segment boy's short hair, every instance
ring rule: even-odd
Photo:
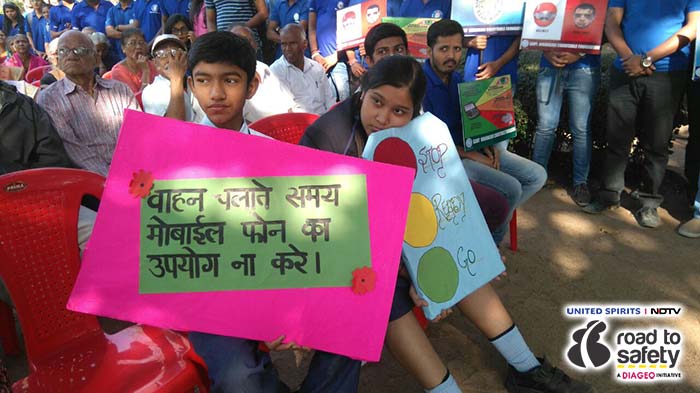
[[[188,57],[188,69],[191,74],[196,66],[199,62],[212,63],[225,63],[239,67],[247,74],[247,83],[251,82],[255,76],[256,68],[256,56],[254,50],[248,41],[244,38],[236,35],[227,31],[216,31],[207,33],[197,38],[190,49]]]
[[[408,43],[405,31],[398,26],[392,23],[380,23],[370,29],[366,36],[364,43],[366,54],[371,58],[373,58],[374,50],[377,44],[380,40],[392,37],[400,37],[407,49],[408,47]]]
[[[447,37],[459,34],[464,36],[464,31],[460,23],[450,19],[442,19],[430,25],[427,34],[427,43],[428,47],[433,48],[439,36],[440,37]]]

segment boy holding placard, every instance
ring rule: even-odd
[[[253,97],[258,87],[258,81],[255,77],[256,61],[255,51],[247,40],[228,32],[219,31],[206,34],[197,39],[190,50],[188,65],[191,75],[188,79],[189,86],[207,116],[201,123],[250,135],[266,136],[248,128],[243,116],[244,101]],[[259,350],[257,341],[196,332],[190,332],[189,337],[197,353],[205,360],[212,383],[211,390],[215,392],[273,392],[288,391],[287,387],[281,382],[268,354]],[[308,375],[300,391],[356,392],[358,387],[360,362],[343,356],[317,351],[311,363]],[[266,344],[271,350],[302,350],[293,343],[282,344],[284,335]]]

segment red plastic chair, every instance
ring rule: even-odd
[[[104,73],[101,77],[104,79],[110,79],[111,81],[112,77],[112,71],[108,71]]]
[[[28,71],[24,78],[26,82],[31,83],[35,81],[39,81],[44,75],[52,69],[52,65],[45,65],[47,66],[43,66],[32,69]]]
[[[60,392],[149,392],[162,391],[185,392],[208,390],[208,379],[200,358],[194,353],[188,340],[177,333],[148,326],[135,325],[110,336],[103,332],[95,316],[68,311],[65,306],[77,276],[80,262],[76,228],[80,203],[84,195],[101,196],[104,178],[94,173],[72,169],[46,168],[12,173],[0,177],[0,273],[14,302],[24,335],[30,375],[14,384],[13,391]]]
[[[273,138],[279,140],[293,144],[298,144],[306,129],[310,125],[320,116],[309,113],[282,113],[284,114],[273,115],[259,120],[249,125],[250,128]]]
[[[509,225],[510,239],[510,249],[514,252],[518,250],[517,233],[517,209],[513,211],[512,218]]]

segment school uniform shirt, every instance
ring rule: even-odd
[[[190,1],[188,0],[159,0],[160,9],[162,14],[166,19],[171,16],[177,14],[183,15],[189,19]]]
[[[483,62],[491,62],[497,60],[509,48],[513,41],[521,38],[518,36],[492,36],[488,38],[488,45],[483,51]],[[464,81],[475,81],[475,75],[478,71],[479,61],[479,50],[469,48],[467,53],[464,70]],[[516,55],[511,61],[504,65],[495,76],[510,75],[512,84],[515,88],[517,81],[518,55]]]
[[[295,105],[294,112],[303,112],[319,114],[320,115],[328,111],[335,103],[335,96],[332,92],[325,73],[321,65],[310,59],[304,57],[304,69],[302,70],[291,64],[282,56],[270,66],[271,71],[292,94],[294,98]]]
[[[336,40],[336,12],[344,8],[348,4],[348,0],[309,0],[309,13],[316,13],[316,33],[318,48],[322,56],[326,57],[336,52],[337,45]]]
[[[130,24],[135,20],[137,20],[136,13],[136,8],[133,1],[132,1],[124,8],[121,3],[118,3],[108,11],[105,26],[110,26],[115,28],[119,25],[126,25]],[[121,46],[121,39],[110,39],[110,43],[114,53],[121,59],[125,58]]]
[[[170,103],[170,93],[171,85],[168,79],[160,75],[155,77],[154,81],[143,89],[142,100],[144,108],[144,112],[160,116],[164,116]],[[195,97],[189,91],[185,91],[185,121],[199,123],[205,116]]]
[[[400,7],[399,16],[401,17],[424,18],[436,18],[440,19],[444,18],[449,19],[451,15],[452,0],[430,0],[426,3],[421,0],[404,0]]]
[[[32,11],[25,19],[25,31],[31,34],[35,49],[41,52],[45,52],[45,45],[50,42],[49,27],[49,23],[45,18],[38,16]],[[49,35],[48,40],[47,35]]]
[[[50,27],[51,31],[57,32],[65,29],[68,27],[65,25],[72,23],[72,9],[71,9],[64,5],[61,0],[56,6],[51,7],[49,13]]]
[[[422,103],[424,112],[430,112],[444,122],[448,127],[453,140],[457,146],[463,146],[462,133],[458,86],[462,81],[462,75],[458,72],[453,72],[450,76],[449,83],[446,85],[435,72],[432,67],[430,60],[426,60],[422,67],[425,74],[427,83],[425,96]]]
[[[250,0],[205,0],[206,9],[211,9],[216,11],[216,18],[217,30],[221,31],[222,30],[226,31],[232,23],[244,23],[251,19],[257,12]],[[257,41],[257,34],[256,29],[252,29],[254,33]]]
[[[22,33],[23,35],[25,32],[25,28],[24,24],[22,24],[18,23],[18,24],[11,28],[8,33],[7,36],[8,38],[14,35]],[[4,25],[4,16],[0,16],[0,29],[2,29]]]
[[[647,0],[610,0],[608,8],[624,8],[624,13],[621,26],[625,41],[634,54],[646,53],[659,45],[677,32],[686,22],[686,15],[691,12],[700,11],[700,0],[669,0],[665,1]],[[690,48],[686,46],[666,57],[655,61],[656,72],[662,72],[686,70],[689,62]],[[614,63],[615,68],[623,69],[619,56]]]
[[[94,28],[97,32],[106,33],[105,28],[105,23],[109,9],[113,7],[111,2],[104,0],[100,0],[98,8],[96,10],[85,1],[78,3],[73,7],[71,23],[74,30],[81,30],[88,26]]]
[[[272,9],[269,20],[277,22],[280,29],[291,23],[299,23],[302,21],[308,21],[309,7],[308,0],[296,0],[291,6],[287,0],[279,0]],[[280,45],[276,48],[275,59],[280,58],[282,54]]]
[[[156,35],[162,25],[162,12],[159,4],[159,0],[136,0],[135,9],[135,14],[140,23],[139,28],[143,31],[146,42],[150,42]]]
[[[248,135],[252,135],[261,137],[269,139],[273,139],[272,138],[255,130],[249,128],[247,123],[244,119],[241,128],[238,132]],[[209,126],[209,127],[220,128],[215,125],[205,116],[198,124]]]

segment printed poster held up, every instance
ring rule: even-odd
[[[407,268],[418,294],[430,304],[423,309],[428,319],[434,319],[441,311],[454,305],[465,297],[493,279],[505,269],[465,172],[461,161],[446,125],[432,114],[426,113],[411,121],[406,127],[375,132],[370,135],[362,156],[368,159],[416,168],[416,177],[413,185],[403,248]]]
[[[464,149],[468,151],[477,150],[504,140],[514,138],[517,133],[513,100],[513,95],[510,75],[506,75],[488,79],[461,83],[458,85],[461,113]]]
[[[519,35],[522,29],[523,19],[524,0],[453,0],[451,12],[452,19],[460,23],[463,27],[465,35],[469,36],[478,35]]]
[[[337,18],[336,29],[337,51],[356,48],[363,44],[365,37],[370,29],[381,22],[383,18],[387,16],[387,0],[367,0],[362,3],[340,9],[336,12]]]
[[[383,23],[391,23],[401,27],[404,32],[406,33],[408,42],[408,50],[411,56],[422,59],[428,59],[427,32],[431,24],[441,19],[427,18],[415,18],[393,17],[387,17],[382,19]]]
[[[521,49],[530,50],[552,50],[593,54],[600,54],[608,0],[537,0],[535,1],[527,1],[525,10],[521,43]]]
[[[398,267],[413,174],[409,169],[324,152],[259,137],[127,111],[92,235],[83,257],[81,269],[67,308],[72,310],[183,331],[196,331],[266,341],[285,335],[287,340],[316,349],[376,362],[381,354]]]

